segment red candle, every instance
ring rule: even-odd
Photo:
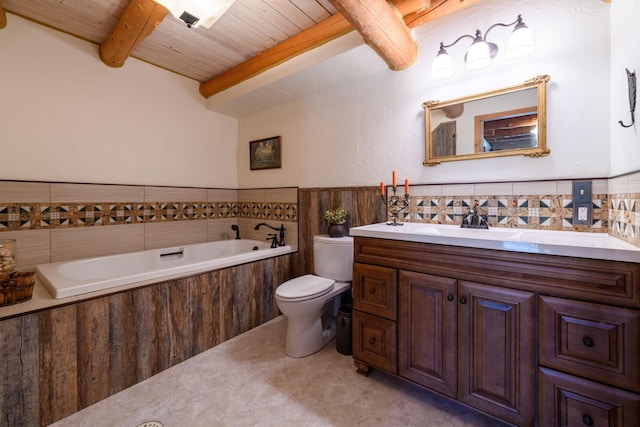
[[[395,189],[396,185],[396,171],[394,171],[396,170],[392,171],[392,185]]]
[[[409,194],[409,188],[408,179],[405,179],[404,185],[405,189],[404,193],[406,194],[404,195]]]
[[[383,182],[380,182],[380,195],[382,196],[386,195],[384,193],[384,186]]]

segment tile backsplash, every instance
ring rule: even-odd
[[[298,215],[297,188],[245,190],[81,184],[41,183],[0,181],[0,237],[18,239],[18,269],[31,268],[39,263],[56,262],[75,258],[107,255],[234,238],[230,225],[239,224],[245,238],[262,239],[264,233],[253,231],[253,226],[260,221],[270,222],[274,225],[285,224],[289,232],[288,243],[296,248]]]
[[[264,239],[266,231],[254,231],[255,224],[262,221],[287,227],[287,243],[297,249],[299,221],[313,221],[309,218],[299,218],[298,188],[229,190],[218,189],[0,181],[0,237],[17,239],[19,268],[30,268],[39,263],[53,262],[82,257],[95,256],[234,238],[230,225],[239,224],[243,238]],[[621,178],[593,180],[592,225],[573,225],[573,210],[570,180],[548,181],[411,186],[410,206],[401,212],[400,221],[451,224],[461,224],[463,214],[477,204],[481,213],[487,215],[490,226],[607,233],[640,247],[640,174],[632,174]]]

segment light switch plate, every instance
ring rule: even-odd
[[[592,185],[591,181],[573,181],[573,225],[592,225]]]

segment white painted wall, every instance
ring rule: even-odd
[[[413,34],[419,45],[418,61],[407,70],[398,72],[385,70],[364,79],[317,93],[240,119],[238,154],[239,183],[241,188],[292,185],[304,187],[354,185],[375,185],[382,180],[389,181],[392,168],[397,170],[399,179],[408,178],[414,183],[473,182],[596,177],[608,177],[610,172],[610,5],[599,0],[515,0],[484,0],[472,8],[417,28]],[[434,99],[444,100],[519,83],[538,74],[548,74],[552,77],[548,87],[548,144],[552,155],[538,159],[514,157],[446,163],[435,167],[424,167],[424,123],[422,101]],[[450,43],[462,34],[474,33],[477,27],[484,31],[495,22],[512,22],[519,13],[534,32],[537,48],[533,54],[519,60],[507,60],[499,56],[491,67],[475,72],[460,70],[449,80],[437,82],[430,79],[430,68],[440,42]],[[283,142],[283,169],[249,171],[248,141],[282,134]],[[511,30],[497,28],[490,33],[490,40],[504,46]],[[468,45],[462,42],[448,50],[460,66]],[[346,54],[357,56],[369,54],[370,47],[360,46]]]
[[[237,188],[237,172],[235,162],[237,138],[237,119],[206,110],[204,99],[198,94],[198,83],[130,57],[121,69],[109,68],[99,60],[97,46],[7,13],[8,26],[0,31],[0,148],[3,160],[0,169],[0,179],[213,187]]]
[[[611,127],[611,176],[640,170],[640,125],[638,121],[633,127],[623,128],[617,123],[621,119],[625,125],[631,123],[628,98],[628,86],[625,68],[636,72],[638,83],[640,83],[640,26],[640,0],[628,0],[624,1],[612,1],[611,6],[611,113],[610,121]],[[636,117],[640,121],[640,92],[637,96]]]

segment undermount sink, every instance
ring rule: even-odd
[[[468,247],[554,255],[613,260],[632,262],[640,262],[640,248],[606,233],[543,230],[494,227],[486,229],[462,228],[458,225],[438,224],[404,223],[398,226],[387,225],[387,222],[352,228],[349,233],[353,236],[358,236]]]

